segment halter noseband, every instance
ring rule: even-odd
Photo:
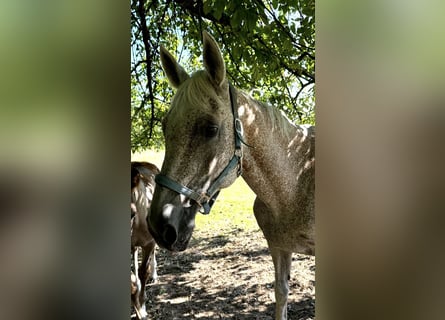
[[[212,206],[216,200],[220,190],[220,187],[224,178],[228,175],[230,171],[237,167],[237,178],[242,174],[242,167],[241,163],[243,154],[242,151],[242,145],[243,129],[242,124],[238,116],[238,108],[234,88],[229,82],[229,90],[231,107],[234,119],[235,145],[235,150],[233,156],[227,165],[211,185],[206,192],[199,193],[185,186],[178,183],[165,175],[160,174],[156,175],[155,179],[156,183],[160,185],[185,196],[195,201],[200,207],[200,212],[207,215],[210,211]]]

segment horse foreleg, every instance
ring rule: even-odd
[[[157,278],[156,266],[155,253],[155,247],[156,245],[154,241],[151,241],[150,243],[142,248],[142,261],[140,266],[138,275],[140,280],[140,285],[141,285],[139,294],[140,312],[144,316],[143,319],[147,316],[146,307],[146,302],[147,298],[145,288],[149,273],[150,273],[150,278],[155,282]]]
[[[138,315],[139,319],[145,320],[147,316],[146,307],[146,294],[145,289],[148,273],[148,261],[150,257],[147,247],[142,247],[142,259],[141,264],[139,267],[138,273],[138,277],[140,282],[140,288],[138,298]]]
[[[149,252],[149,273],[149,279],[154,282],[156,282],[158,277],[157,272],[157,263],[155,253],[155,245],[153,241],[153,244],[148,248]]]
[[[138,274],[138,249],[132,246],[131,251],[131,252],[133,260],[133,268],[134,272],[135,273],[131,272],[131,294],[132,302],[136,309],[138,309],[138,298],[140,290],[140,280]]]
[[[287,320],[287,301],[289,289],[288,281],[290,276],[290,272],[292,256],[292,253],[288,252],[275,248],[270,248],[275,270],[275,293],[276,305],[275,320]]]
[[[135,311],[138,319],[145,320],[147,316],[146,307],[145,309],[144,291],[145,285],[141,278],[141,268],[139,267],[139,263],[138,254],[139,250],[136,246],[136,248],[132,248],[133,254],[133,263],[135,279],[135,284],[136,288],[132,294],[132,300]],[[144,256],[144,251],[143,254]]]

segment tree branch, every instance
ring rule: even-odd
[[[138,5],[138,14],[141,24],[141,29],[143,41],[145,49],[146,58],[147,64],[146,72],[147,78],[147,83],[146,87],[149,92],[149,97],[151,105],[151,110],[150,129],[149,138],[151,138],[153,133],[154,119],[154,107],[155,109],[154,95],[152,85],[152,77],[151,73],[152,65],[152,57],[151,52],[152,50],[150,44],[150,36],[147,27],[147,23],[145,13],[145,4],[146,0],[139,0]],[[145,98],[141,101],[144,102]]]
[[[312,82],[306,82],[306,83],[301,85],[300,89],[298,91],[295,96],[295,99],[297,99],[303,90],[303,89],[312,84],[314,83]]]
[[[315,80],[315,75],[311,74],[304,69],[302,68],[298,68],[300,69],[296,70],[292,68],[286,63],[284,61],[276,52],[266,44],[264,40],[259,34],[255,34],[254,37],[255,38],[270,52],[268,53],[273,53],[277,56],[279,57],[279,61],[280,65],[292,74],[297,77],[305,76],[306,77],[313,81]]]
[[[294,109],[296,110],[299,120],[302,121],[302,115],[300,111],[298,110],[298,106],[296,102],[296,98],[297,97],[293,98],[289,88],[286,83],[288,82],[284,77],[282,74],[281,78],[282,76],[283,83],[289,97],[289,99]]]
[[[250,79],[242,72],[240,67],[236,62],[231,51],[226,43],[222,32],[214,22],[213,24],[218,33],[220,34],[221,38],[222,41],[230,57],[231,61],[235,66],[235,67],[238,71],[238,72],[244,79],[247,83],[252,83],[251,79]],[[232,76],[232,80],[236,80],[233,78]]]
[[[222,13],[220,19],[216,19],[213,15],[209,13],[205,14],[203,8],[203,2],[201,1],[187,0],[172,0],[176,3],[185,10],[186,10],[191,14],[194,16],[199,17],[201,16],[213,22],[215,22],[225,26],[230,26],[230,17],[226,13]]]

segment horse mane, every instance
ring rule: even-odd
[[[270,120],[272,124],[272,130],[274,131],[278,129],[281,134],[289,139],[295,135],[296,125],[285,115],[283,111],[279,109],[268,104],[260,102],[261,105],[265,108]]]
[[[295,135],[295,131],[299,129],[299,126],[295,125],[281,110],[267,103],[259,101],[255,99],[248,94],[244,92],[240,91],[247,100],[255,104],[260,111],[265,115],[265,119],[269,121],[271,127],[271,131],[275,132],[276,130],[281,135],[287,139],[292,139]]]
[[[172,102],[172,107],[175,107],[177,101],[183,101],[190,105],[201,106],[209,106],[210,110],[209,100],[218,101],[222,100],[217,96],[214,90],[213,85],[210,81],[208,77],[207,72],[203,70],[199,70],[194,73],[188,81],[183,82],[177,91]]]

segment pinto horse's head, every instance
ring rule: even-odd
[[[171,85],[177,89],[169,111],[163,121],[163,130],[165,141],[165,157],[160,174],[157,178],[157,185],[154,193],[149,216],[149,229],[159,245],[173,251],[181,251],[186,249],[195,226],[195,216],[198,210],[205,208],[207,214],[209,210],[208,202],[215,190],[227,187],[236,180],[238,162],[231,161],[235,151],[235,138],[234,120],[224,62],[219,48],[215,41],[207,32],[203,33],[203,59],[205,70],[198,71],[190,76],[164,47],[161,47],[161,63]],[[228,167],[232,162],[237,164]]]

